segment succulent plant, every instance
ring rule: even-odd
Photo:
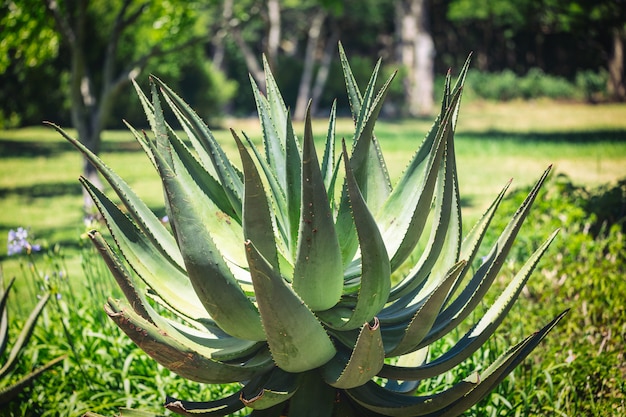
[[[5,290],[3,277],[0,270],[0,357],[5,358],[5,362],[0,365],[0,406],[6,405],[28,386],[34,382],[37,377],[47,370],[60,363],[66,356],[62,356],[54,359],[42,366],[24,375],[19,376],[16,380],[11,380],[12,376],[11,372],[15,369],[20,357],[28,343],[38,319],[48,301],[50,294],[45,294],[39,301],[27,319],[18,337],[8,352],[9,343],[9,328],[10,324],[8,316],[8,302],[9,294],[14,283],[15,279],[12,278]]]
[[[83,177],[81,183],[92,196],[115,241],[115,251],[97,230],[89,234],[126,296],[126,300],[108,299],[105,311],[132,340],[158,362],[184,378],[209,384],[242,383],[241,391],[225,398],[196,402],[167,398],[165,407],[181,414],[221,416],[249,407],[252,416],[409,416],[458,415],[489,393],[555,326],[562,314],[502,354],[495,362],[442,392],[431,395],[413,395],[420,382],[451,370],[478,350],[502,322],[554,235],[538,248],[505,289],[449,351],[432,358],[428,348],[472,316],[497,275],[545,177],[547,169],[478,267],[473,269],[486,230],[507,186],[462,241],[460,203],[453,139],[468,60],[453,87],[448,72],[440,113],[394,188],[373,130],[393,76],[376,92],[379,61],[363,93],[358,88],[342,47],[339,51],[355,128],[352,140],[339,142],[335,135],[336,109],[332,107],[321,162],[315,147],[310,111],[306,116],[302,138],[298,138],[274,78],[265,62],[267,92],[263,94],[252,80],[263,136],[262,151],[244,134],[231,131],[242,163],[235,165],[197,114],[160,80],[152,77],[150,99],[136,86],[154,136],[130,128],[162,180],[169,226],[165,226],[127,184],[84,146],[56,128],[93,162],[120,199],[117,204]],[[186,136],[185,140],[164,118],[163,100]]]

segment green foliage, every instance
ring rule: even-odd
[[[183,396],[201,395],[206,396],[225,395],[236,388],[228,386],[206,387],[180,378],[155,363],[111,323],[102,310],[102,300],[106,295],[121,296],[111,279],[105,266],[85,234],[78,243],[81,248],[82,264],[81,275],[74,277],[68,276],[61,248],[22,256],[28,265],[19,278],[21,286],[14,288],[25,306],[35,290],[43,287],[52,295],[49,305],[35,327],[31,338],[13,372],[14,375],[27,375],[37,363],[49,361],[56,357],[66,357],[60,366],[38,376],[37,381],[0,410],[1,416],[79,416],[91,411],[112,415],[123,407],[138,407],[148,411],[158,412],[167,386],[168,392]],[[18,318],[13,322],[17,326],[27,315],[20,305],[12,304],[12,308]],[[98,226],[94,221],[90,227]]]
[[[454,140],[462,87],[469,61],[454,86],[446,79],[441,113],[394,189],[373,129],[394,75],[375,93],[381,62],[377,64],[364,92],[360,91],[342,48],[340,56],[355,127],[350,151],[344,139],[339,150],[335,135],[335,106],[331,111],[322,158],[316,153],[310,112],[306,118],[302,140],[298,140],[279,89],[265,61],[267,96],[252,85],[262,128],[264,151],[258,150],[251,140],[232,131],[242,164],[235,167],[200,117],[162,81],[153,79],[150,99],[136,88],[155,137],[149,137],[131,129],[161,178],[170,228],[165,226],[118,175],[79,142],[56,128],[93,163],[116,193],[124,210],[85,178],[81,179],[114,237],[117,253],[97,230],[88,233],[128,301],[109,298],[104,311],[147,354],[182,377],[207,384],[242,383],[238,394],[199,403],[168,398],[165,407],[176,412],[226,415],[248,406],[254,415],[304,415],[312,410],[324,416],[397,415],[458,415],[484,397],[533,350],[564,315],[558,313],[553,320],[453,386],[435,394],[411,395],[421,380],[443,375],[474,354],[500,326],[555,233],[534,251],[489,308],[469,320],[469,328],[450,348],[435,358],[429,354],[431,344],[451,333],[475,311],[496,277],[548,171],[538,181],[474,273],[468,274],[504,190],[463,241]],[[183,141],[165,120],[162,99],[186,134]]]
[[[575,84],[578,89],[583,92],[586,101],[591,102],[599,102],[607,96],[608,72],[605,70],[596,71],[589,70],[585,71],[581,71],[576,74]]]
[[[555,176],[548,181],[518,238],[508,263],[504,267],[503,280],[523,262],[527,245],[540,245],[544,229],[561,228],[560,236],[553,244],[551,259],[539,265],[539,273],[522,295],[522,303],[513,308],[504,324],[510,330],[498,333],[475,354],[451,372],[425,381],[418,388],[418,395],[437,392],[461,380],[474,369],[494,360],[516,337],[536,327],[539,319],[555,313],[565,306],[573,306],[568,317],[543,344],[544,354],[519,367],[495,389],[490,397],[465,413],[467,417],[568,415],[623,415],[625,410],[624,361],[624,314],[622,296],[626,291],[623,278],[625,245],[624,235],[609,222],[600,237],[587,232],[596,226],[593,211],[585,209],[587,200],[614,201],[619,205],[625,201],[613,200],[614,184],[591,189],[574,185],[564,176]],[[120,296],[106,268],[93,249],[86,246],[82,248],[83,268],[80,274],[60,279],[63,251],[54,251],[48,260],[40,253],[30,258],[40,275],[31,275],[27,269],[19,278],[22,284],[31,281],[35,289],[46,282],[43,276],[53,277],[51,290],[60,295],[60,310],[51,304],[35,331],[14,373],[19,374],[30,372],[33,362],[45,362],[70,351],[68,337],[60,323],[65,322],[78,357],[70,355],[63,367],[42,374],[34,385],[2,410],[12,416],[78,416],[90,410],[102,415],[119,414],[119,407],[133,407],[162,415],[160,403],[167,393],[180,397],[220,398],[237,391],[237,386],[204,385],[185,380],[157,365],[106,319],[101,308],[103,296]],[[528,189],[516,189],[505,199],[486,238],[490,242],[527,193]],[[450,334],[432,345],[431,355],[438,356],[451,348],[457,340]],[[20,299],[27,299],[27,287],[15,289]],[[15,329],[28,314],[18,312]],[[495,282],[496,291],[503,283]],[[582,300],[588,300],[583,310]]]
[[[556,256],[549,262],[543,262],[539,267],[543,279],[534,280],[524,295],[531,301],[526,309],[512,312],[511,322],[521,321],[524,327],[536,326],[536,315],[551,314],[566,306],[572,307],[568,320],[560,327],[555,338],[546,341],[547,357],[557,358],[542,377],[553,387],[549,396],[524,401],[523,415],[544,415],[558,410],[565,415],[622,415],[626,409],[626,370],[624,363],[626,325],[622,318],[626,316],[626,306],[623,301],[626,285],[623,274],[626,267],[626,236],[624,232],[626,197],[624,190],[625,181],[590,189],[574,185],[567,177],[558,176],[548,181],[545,192],[537,202],[538,207],[529,218],[530,228],[519,237],[522,243],[512,254],[514,261],[504,270],[508,275],[524,260],[528,252],[541,243],[541,231],[548,227],[561,227],[561,237],[555,243]],[[502,205],[502,214],[512,213],[526,191],[522,189],[514,192]],[[517,394],[510,392],[508,397],[514,404]],[[505,219],[495,220],[502,228]]]
[[[503,100],[548,98],[553,99],[580,99],[583,93],[587,95],[587,90],[582,90],[562,77],[551,76],[544,73],[539,69],[535,68],[530,70],[525,76],[519,76],[510,70],[505,70],[499,73],[485,73],[477,71],[469,71],[467,84],[469,93],[476,97],[492,100]]]
[[[0,25],[3,35],[0,44],[0,73],[4,73],[14,62],[19,62],[22,69],[34,67],[47,62],[58,53],[59,45],[59,37],[54,28],[54,24],[51,17],[47,15],[44,3],[34,0],[6,1],[0,2]]]
[[[4,407],[24,390],[32,384],[39,375],[61,362],[65,358],[61,356],[34,370],[29,370],[15,374],[14,370],[17,366],[20,358],[33,333],[36,323],[49,299],[49,294],[44,295],[32,311],[17,338],[10,348],[9,340],[10,334],[9,327],[14,324],[9,321],[8,306],[9,293],[15,280],[11,280],[5,290],[3,277],[0,270],[0,359],[3,359],[0,368],[0,406]]]

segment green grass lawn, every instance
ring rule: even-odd
[[[539,101],[501,103],[471,102],[462,108],[458,126],[456,145],[461,192],[465,215],[470,221],[478,215],[511,177],[514,181],[513,186],[527,185],[537,179],[548,165],[554,164],[555,172],[567,174],[577,184],[594,185],[610,182],[626,176],[626,105],[588,105]],[[77,247],[80,234],[84,232],[81,189],[77,180],[80,174],[81,156],[49,127],[35,127],[0,132],[0,237],[0,255],[5,277],[20,275],[20,260],[7,256],[7,232],[19,226],[29,228],[32,235],[49,245],[59,244],[63,247],[69,270],[75,275],[80,273]],[[104,135],[104,148],[101,157],[117,171],[158,214],[163,214],[161,192],[156,174],[128,131],[107,131]],[[403,170],[431,124],[430,120],[379,121],[376,129],[392,178],[396,178]],[[252,119],[240,120],[225,120],[223,125],[244,131],[255,139],[260,136],[258,122]],[[229,153],[234,155],[235,147],[228,131],[222,129],[214,132]],[[351,120],[343,119],[338,122],[338,135],[350,138]],[[313,131],[322,138],[326,131],[325,120],[318,120]],[[302,125],[296,125],[297,132],[302,131]]]
[[[24,415],[38,414],[28,408],[45,404],[48,415],[81,415],[88,410],[104,412],[107,416],[123,405],[159,411],[166,392],[191,399],[222,397],[222,386],[199,386],[165,371],[142,353],[106,317],[101,307],[107,295],[119,296],[119,291],[99,257],[91,250],[87,239],[79,237],[84,233],[81,190],[77,180],[80,173],[81,156],[51,129],[40,127],[0,132],[0,260],[5,278],[18,277],[10,308],[25,317],[39,287],[49,285],[57,295],[46,309],[20,365],[24,373],[33,369],[33,363],[71,352],[65,369],[47,372],[14,406],[28,411]],[[506,379],[489,398],[465,414],[474,417],[490,415],[577,415],[623,415],[624,405],[623,333],[621,298],[623,278],[623,232],[594,240],[576,229],[586,218],[577,204],[551,200],[558,187],[550,181],[537,210],[533,211],[515,248],[522,252],[538,245],[552,229],[564,226],[560,235],[542,262],[499,333],[462,368],[463,373],[492,360],[516,339],[537,329],[540,322],[567,307],[572,309],[569,315],[542,344],[542,348]],[[554,172],[566,174],[576,183],[592,187],[626,177],[626,105],[590,106],[539,101],[498,104],[471,102],[461,110],[456,145],[462,200],[466,229],[511,177],[515,188],[534,183],[548,165],[554,164]],[[164,214],[160,184],[150,164],[128,131],[105,132],[102,158],[125,179],[159,216]],[[426,120],[381,121],[376,129],[392,178],[398,178],[432,122]],[[42,243],[61,248],[65,264],[54,265],[61,257],[34,254],[39,275],[22,280],[21,273],[31,274],[29,260],[26,256],[7,256],[7,232],[20,226],[25,227]],[[526,256],[511,254],[494,288],[497,293]],[[243,130],[258,141],[260,134],[256,120],[225,120],[223,125]],[[214,132],[231,156],[237,154],[227,129]],[[350,137],[351,119],[338,121],[338,136]],[[509,215],[516,209],[515,194],[500,207]],[[58,274],[46,282],[41,271],[69,272],[69,279]],[[313,129],[322,138],[326,131],[325,121],[319,119]],[[446,339],[438,347],[449,348],[451,341]],[[569,221],[572,215],[582,216],[583,220]]]

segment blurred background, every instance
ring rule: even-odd
[[[144,87],[150,73],[162,78],[206,119],[218,120],[222,115],[247,116],[254,114],[254,101],[249,84],[249,74],[263,88],[261,57],[264,53],[296,118],[302,118],[308,98],[312,98],[314,111],[327,108],[336,97],[340,113],[349,114],[336,49],[341,40],[349,56],[358,81],[364,85],[377,58],[382,57],[385,76],[396,70],[400,72],[384,112],[386,117],[433,115],[436,109],[436,87],[449,68],[457,72],[469,54],[473,55],[467,95],[498,100],[549,98],[585,102],[623,101],[626,97],[624,70],[624,44],[626,40],[626,0],[247,0],[155,1],[117,0],[98,2],[83,0],[3,0],[0,9],[0,129],[39,125],[44,120],[79,128],[82,141],[106,128],[123,128],[122,118],[137,126],[145,126],[145,117],[128,81],[135,78]]]
[[[101,306],[107,296],[120,297],[120,291],[84,233],[89,229],[106,227],[85,213],[89,201],[81,199],[80,172],[98,185],[93,168],[53,129],[41,126],[43,121],[56,122],[94,151],[131,186],[154,212],[166,222],[161,183],[123,120],[140,129],[149,127],[131,79],[148,93],[150,73],[162,79],[204,118],[229,155],[238,154],[227,126],[246,130],[253,140],[261,138],[250,80],[264,89],[263,66],[270,66],[294,118],[301,120],[311,97],[316,135],[325,135],[330,104],[337,99],[337,136],[349,138],[354,134],[337,45],[342,43],[359,86],[364,89],[379,57],[383,60],[378,85],[398,70],[376,129],[392,180],[398,177],[439,111],[439,97],[449,68],[454,78],[472,54],[455,142],[464,229],[470,228],[511,177],[515,180],[485,239],[485,249],[495,240],[542,171],[551,164],[554,172],[541,193],[493,290],[497,295],[553,229],[562,230],[499,334],[454,376],[423,385],[423,392],[433,392],[494,358],[519,338],[543,326],[543,320],[571,307],[569,315],[535,355],[503,382],[491,396],[465,416],[626,416],[626,171],[626,82],[625,78],[626,0],[104,0],[0,0],[0,282],[16,278],[10,305],[12,324],[23,322],[43,291],[54,294],[12,380],[54,357],[69,354],[62,368],[44,374],[6,409],[0,404],[0,416],[78,416],[90,410],[112,415],[121,406],[161,412],[165,393],[187,399],[213,398],[231,389],[189,383],[157,366],[106,318]],[[442,339],[442,349],[454,342]]]

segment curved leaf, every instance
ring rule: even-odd
[[[357,387],[364,384],[377,374],[383,366],[385,355],[379,321],[375,318],[373,326],[366,322],[362,327],[358,338],[355,345],[350,354],[345,354],[343,349],[340,349],[334,359],[325,365],[322,369],[325,381],[330,385],[337,388],[345,389]]]
[[[296,259],[293,278],[293,288],[312,311],[326,310],[334,306],[340,299],[343,287],[343,266],[341,252],[327,195],[314,146],[310,110],[310,105],[306,113],[302,167],[302,198],[301,217]]]
[[[233,382],[246,381],[271,369],[273,365],[268,352],[263,350],[245,362],[233,364],[216,360],[191,348],[189,343],[183,343],[171,334],[157,327],[137,314],[123,302],[110,299],[105,306],[105,311],[128,336],[145,352],[163,366],[183,377],[198,382],[220,384]]]
[[[284,280],[259,253],[252,242],[246,242],[246,248],[255,292],[264,329],[267,336],[267,341],[274,360],[279,367],[288,372],[301,372],[316,368],[328,362],[336,353],[333,343],[323,327],[315,316]]]

